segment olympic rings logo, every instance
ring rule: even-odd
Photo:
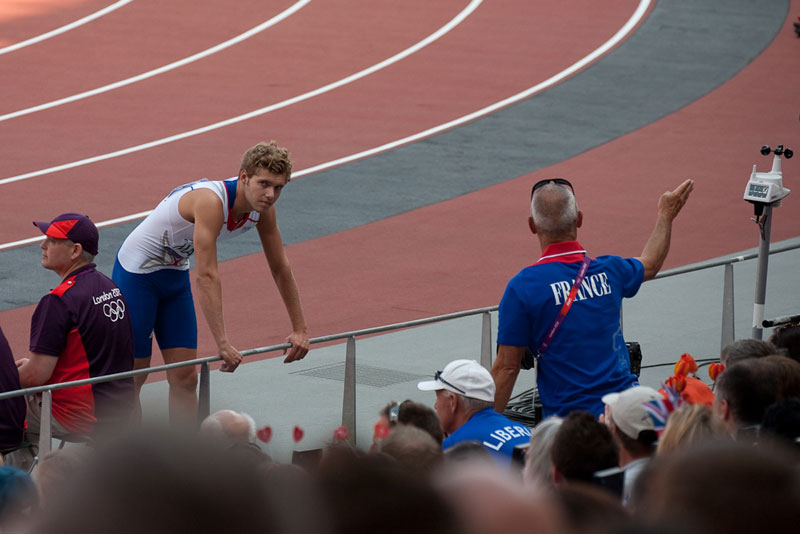
[[[103,305],[103,312],[105,316],[109,318],[113,322],[117,322],[118,320],[122,320],[125,316],[125,303],[121,299],[117,299]]]

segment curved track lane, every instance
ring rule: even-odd
[[[253,27],[260,20],[266,20],[290,7],[297,0],[273,0],[265,8],[264,3],[253,0],[230,2],[175,0],[160,2],[156,0],[137,0],[123,8],[69,32],[30,47],[0,56],[0,70],[15,73],[15,83],[0,86],[0,114],[8,113],[88,90],[145,72],[191,55],[234,37]],[[74,127],[80,128],[85,125],[78,119]],[[54,119],[42,117],[41,121],[46,124]]]
[[[228,148],[237,154],[254,139],[264,137],[263,131],[280,132],[279,140],[293,149],[298,168],[316,164],[403,137],[470,112],[519,91],[540,82],[584,56],[605,41],[626,21],[636,4],[625,2],[630,11],[621,10],[613,16],[606,13],[589,29],[587,24],[588,42],[565,47],[559,38],[522,38],[543,33],[546,25],[557,20],[566,25],[568,16],[554,17],[556,3],[552,1],[544,12],[540,6],[534,16],[516,19],[519,13],[503,4],[491,9],[480,8],[461,25],[430,46],[384,70],[326,94],[249,121],[169,145],[83,167],[32,178],[46,187],[57,187],[59,183],[70,183],[67,200],[101,220],[152,208],[162,194],[165,182],[174,186],[193,176],[226,176],[231,174],[230,156],[223,162],[219,156]],[[158,109],[168,120],[197,122],[219,110],[228,112],[245,98],[265,98],[259,91],[244,91],[201,108],[193,101],[197,113],[171,113]],[[131,138],[118,122],[95,128],[83,129],[90,138]],[[116,192],[127,199],[127,213],[114,212],[114,205],[101,202],[107,197],[101,185],[107,184],[110,176]],[[35,128],[43,116],[72,112],[77,104],[19,119],[23,125],[31,124],[29,136],[35,140],[42,132]],[[172,178],[177,172],[163,166],[162,161],[179,150],[183,155],[184,174]],[[506,36],[485,44],[480,55],[473,53],[475,34],[483,31]],[[312,5],[269,33],[270,37],[291,27],[313,14]],[[11,170],[15,160],[27,165],[36,159],[8,149],[5,168]],[[23,181],[0,185],[10,198],[29,187]],[[399,24],[399,37],[410,41],[409,28]],[[426,35],[425,28],[416,22],[413,39]],[[531,24],[510,22],[530,19],[541,32],[528,32]],[[508,59],[521,50],[533,50],[515,62]],[[18,238],[31,234],[31,229],[20,223]],[[99,99],[117,97],[119,92],[86,101],[86,107]],[[352,51],[339,61],[352,66]],[[14,231],[10,227],[0,230],[3,237]],[[147,82],[123,90],[141,90]],[[561,50],[557,60],[548,51]],[[68,149],[59,145],[58,156]],[[85,146],[94,148],[98,143],[86,142]],[[56,127],[47,125],[47,136]],[[185,74],[186,68],[169,75]],[[319,84],[336,77],[330,74]],[[97,118],[88,112],[81,117]],[[84,146],[79,138],[72,144]],[[141,100],[152,105],[153,98]],[[322,76],[327,70],[310,76]],[[73,124],[62,119],[59,124]]]

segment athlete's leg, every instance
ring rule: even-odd
[[[196,391],[197,387],[197,370],[195,366],[189,366],[167,371],[167,377],[169,384],[169,407],[170,421],[174,424],[190,426],[197,424],[197,407],[198,403]],[[162,349],[162,354],[166,364],[196,359],[197,350],[188,348],[173,348],[169,349]]]
[[[152,348],[152,335],[157,312],[158,300],[154,287],[148,282],[147,275],[130,273],[123,268],[117,258],[113,269],[112,278],[119,288],[125,298],[131,320],[134,344],[134,370],[146,368],[150,366]],[[148,375],[142,374],[134,377],[135,397],[131,421],[135,424],[141,421],[142,412],[139,398],[142,387],[146,380]]]
[[[162,287],[171,288],[168,295],[162,295],[155,327],[155,336],[166,364],[196,359],[197,353],[197,325],[188,271],[162,271],[164,279]],[[169,407],[170,419],[173,424],[192,426],[197,424],[197,369],[194,365],[168,371],[167,376],[170,387],[169,392]]]

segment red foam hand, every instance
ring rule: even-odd
[[[304,435],[304,431],[299,426],[295,426],[293,430],[293,438],[296,443],[302,440]]]
[[[348,428],[343,425],[336,428],[333,433],[334,438],[338,440],[343,441],[347,439],[348,435]]]
[[[374,439],[378,440],[383,439],[389,435],[390,429],[388,426],[379,422],[375,424],[374,429]]]
[[[270,441],[272,434],[272,430],[270,426],[265,426],[257,431],[257,436],[260,441],[267,443]]]

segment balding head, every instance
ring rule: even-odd
[[[245,413],[241,413],[231,410],[219,410],[206,418],[201,425],[201,434],[215,438],[233,442],[250,443],[255,443],[256,432],[255,423],[251,417]]]
[[[535,192],[531,200],[531,210],[532,230],[551,242],[566,241],[577,239],[577,229],[580,225],[580,218],[576,200],[572,191],[567,187],[555,183],[551,183],[539,187]]]

